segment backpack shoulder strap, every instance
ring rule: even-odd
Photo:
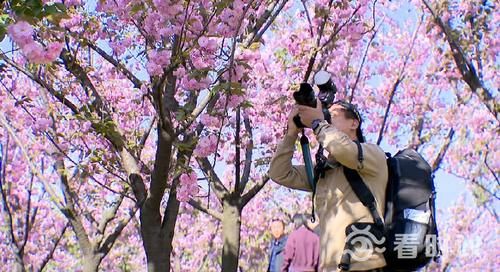
[[[358,172],[358,171],[348,168],[344,166],[343,168],[346,178],[357,197],[358,197],[364,206],[368,208],[374,220],[375,225],[383,229],[384,225],[383,221],[381,217],[376,208],[376,204],[375,199],[372,193],[362,179]],[[361,144],[356,141],[358,148],[358,157],[359,163],[361,166],[363,160],[362,149]]]

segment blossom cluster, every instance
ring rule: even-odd
[[[177,199],[180,201],[184,202],[188,201],[191,197],[195,195],[199,192],[199,188],[197,182],[197,176],[195,172],[190,172],[192,173],[185,173],[180,176],[180,183],[178,188],[177,189]]]
[[[34,63],[42,64],[46,64],[51,62],[55,60],[59,55],[63,47],[63,43],[59,42],[51,42],[45,47],[39,43],[35,41],[33,37],[34,31],[32,26],[28,23],[24,21],[20,21],[14,24],[13,24],[8,27],[8,32],[12,40],[18,44],[25,56],[28,60]]]

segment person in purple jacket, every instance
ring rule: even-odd
[[[319,262],[320,242],[319,236],[314,231],[314,230],[318,224],[317,217],[315,223],[311,222],[311,215],[296,214],[293,218],[294,224],[296,229],[291,233],[290,233],[285,247],[283,261],[281,268],[281,272],[314,272],[318,271]]]

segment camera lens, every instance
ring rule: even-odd
[[[316,107],[316,100],[315,96],[314,91],[311,85],[307,83],[301,83],[300,86],[299,91],[298,91],[293,94],[295,100],[296,100],[297,104],[302,105],[313,107],[313,108]]]

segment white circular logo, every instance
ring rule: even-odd
[[[385,237],[383,237],[379,240],[370,232],[371,226],[367,225],[365,228],[359,229],[354,225],[352,225],[352,231],[346,238],[346,244],[350,244],[349,248],[353,248],[356,244],[356,250],[346,249],[344,250],[343,254],[349,254],[353,260],[360,262],[368,260],[374,253],[374,251],[378,253],[382,253],[385,251],[385,247],[381,247],[385,241]]]

